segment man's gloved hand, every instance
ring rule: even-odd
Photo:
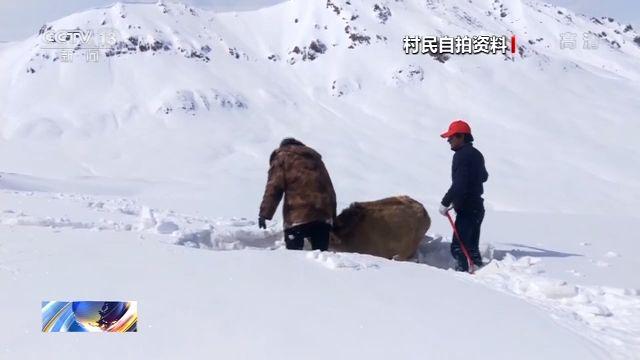
[[[258,224],[259,228],[262,229],[266,229],[266,219],[262,217],[259,217]]]
[[[448,211],[452,208],[452,205],[446,206],[442,204],[440,204],[439,211],[440,214],[444,216],[446,216]]]

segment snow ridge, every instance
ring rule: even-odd
[[[453,263],[448,252],[451,239],[444,240],[438,234],[426,237],[415,260],[419,266],[429,265],[447,270],[457,281],[478,283],[490,289],[516,297],[547,312],[555,321],[609,352],[612,359],[631,359],[640,349],[640,291],[636,289],[624,289],[605,286],[592,286],[576,285],[546,276],[543,259],[530,256],[517,257],[508,252],[501,258],[496,258],[492,244],[483,244],[483,257],[489,263],[472,275],[456,273],[452,270]],[[101,232],[105,231],[138,233],[141,240],[151,236],[164,243],[217,251],[242,250],[284,250],[281,224],[274,223],[266,230],[258,230],[255,220],[239,219],[211,219],[206,217],[183,214],[170,210],[154,209],[127,198],[99,197],[77,194],[3,190],[0,194],[6,204],[21,203],[25,208],[4,209],[0,214],[0,225],[12,227],[44,227],[56,232],[64,230]],[[320,264],[329,270],[340,271],[376,270],[402,264],[368,255],[312,251],[308,251],[305,256],[308,261]],[[78,218],[28,215],[27,210],[43,202],[54,202],[54,207],[74,214]],[[18,277],[20,271],[4,264],[0,269]],[[606,256],[613,256],[609,251]]]

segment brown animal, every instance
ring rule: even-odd
[[[344,209],[336,219],[331,240],[331,250],[338,251],[364,253],[396,260],[408,260],[414,256],[420,242],[429,228],[431,223],[430,217],[421,203],[407,196],[397,196],[369,202],[357,202]]]
[[[279,148],[272,153],[270,159],[270,168],[268,174],[268,179],[259,213],[260,217],[271,220],[284,194],[283,214],[285,229],[301,224],[317,221],[332,221],[336,214],[336,197],[330,177],[319,153],[294,138],[285,138]]]

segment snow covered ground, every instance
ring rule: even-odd
[[[448,250],[450,238],[431,233],[422,244],[417,263],[388,261],[367,255],[284,251],[278,223],[262,232],[251,219],[215,219],[158,208],[127,197],[28,190],[37,183],[44,187],[46,180],[3,174],[0,196],[0,281],[8,290],[0,300],[5,325],[0,332],[4,340],[0,352],[8,359],[38,358],[45,354],[70,354],[78,358],[94,354],[95,348],[103,349],[97,358],[120,356],[127,358],[367,358],[467,358],[479,352],[495,359],[524,358],[636,358],[640,347],[640,284],[632,269],[640,265],[625,244],[624,231],[569,233],[580,229],[581,216],[559,215],[555,220],[531,213],[527,221],[510,213],[490,212],[483,241],[485,259],[494,261],[472,276],[451,271]],[[40,333],[39,303],[46,299],[110,299],[139,301],[140,326],[137,334],[104,337],[79,334],[60,336]],[[517,222],[529,223],[534,219],[557,229],[547,234],[531,232]],[[600,223],[589,229],[616,229],[608,223]],[[511,231],[520,231],[524,234],[516,237]],[[514,238],[521,244],[506,243]]]
[[[561,8],[528,0],[372,1],[290,1],[257,10],[218,13],[173,3],[121,4],[70,15],[42,29],[118,29],[123,43],[101,51],[98,64],[83,63],[81,52],[74,52],[74,63],[64,63],[42,44],[42,33],[20,42],[0,44],[0,317],[0,359],[70,358],[375,359],[541,359],[640,359],[640,300],[638,214],[640,202],[640,152],[632,138],[640,129],[640,46],[638,30],[609,18],[588,19]],[[255,217],[265,181],[269,153],[283,137],[294,135],[321,152],[335,184],[340,209],[351,203],[405,193],[423,202],[434,220],[415,262],[394,262],[365,255],[283,251],[279,219],[258,231]],[[449,224],[435,211],[449,181],[451,151],[438,135],[453,118],[469,119],[490,173],[481,246],[489,264],[472,276],[451,271]],[[41,300],[138,300],[140,323],[137,334],[40,334]],[[442,63],[429,56],[407,56],[401,52],[403,35],[517,34],[521,46],[515,56],[454,56]],[[559,34],[567,32],[596,35],[599,49],[558,49]]]

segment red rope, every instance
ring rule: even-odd
[[[453,229],[454,234],[458,241],[465,257],[466,257],[468,265],[468,270],[470,274],[474,274],[474,266],[470,256],[458,232],[454,222],[449,212],[447,210],[446,215]]]

